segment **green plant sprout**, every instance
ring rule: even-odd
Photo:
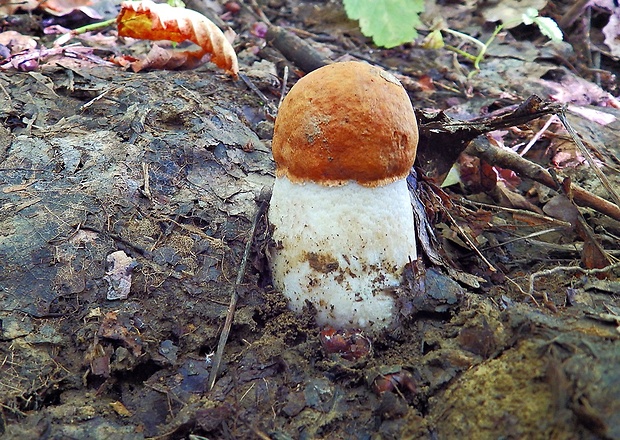
[[[499,24],[485,43],[476,38],[458,31],[447,28],[433,30],[423,41],[423,47],[431,49],[444,48],[454,52],[472,61],[475,70],[469,73],[468,77],[471,77],[480,71],[480,63],[483,59],[489,47],[501,30],[508,26],[522,23],[526,25],[536,24],[543,35],[545,35],[553,41],[562,41],[563,37],[562,32],[557,24],[553,19],[546,17],[540,17],[537,10],[533,8],[529,8],[519,18],[505,23]],[[442,32],[450,34],[468,42],[472,43],[479,48],[477,54],[473,54],[453,46],[445,44],[443,40]]]
[[[53,43],[54,46],[61,46],[65,44],[69,41],[75,36],[83,34],[87,32],[96,31],[116,24],[116,18],[107,20],[90,24],[71,30],[57,38]]]
[[[99,22],[94,23],[87,25],[71,30],[71,34],[75,35],[79,35],[87,32],[94,31],[101,29],[106,27],[115,25],[116,21],[116,18],[110,19],[105,21]]]
[[[450,29],[437,29],[431,32],[425,39],[423,43],[423,48],[432,49],[444,48],[464,57],[472,61],[475,69],[469,76],[470,77],[480,70],[480,64],[490,45],[505,25],[499,24],[485,43],[467,34]],[[478,53],[474,55],[466,51],[444,43],[443,41],[442,32],[445,32],[466,41],[470,42],[479,47]]]
[[[413,41],[418,36],[416,28],[421,26],[420,15],[424,10],[424,0],[343,0],[345,11],[350,19],[359,20],[360,31],[366,36],[372,38],[374,43],[378,46],[389,48]],[[471,36],[455,30],[442,28],[434,30],[424,39],[423,47],[436,49],[444,47],[472,61],[475,69],[470,76],[480,71],[480,65],[490,45],[502,29],[508,26],[522,23],[526,25],[536,24],[542,34],[554,41],[562,41],[562,33],[554,19],[539,16],[539,12],[534,8],[529,8],[519,17],[497,26],[487,41],[483,42]],[[445,44],[443,40],[442,32],[450,34],[475,45],[479,50],[473,54],[461,49]]]

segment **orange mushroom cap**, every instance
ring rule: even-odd
[[[325,66],[310,73],[297,82],[283,101],[276,119],[272,147],[278,177],[286,176],[290,181],[299,183],[310,181],[330,186],[340,185],[353,181],[365,186],[383,185],[407,177],[415,159],[418,140],[418,130],[412,105],[406,92],[398,80],[386,71],[362,62],[342,62]]]

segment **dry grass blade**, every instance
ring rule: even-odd
[[[117,20],[118,34],[120,36],[157,41],[162,40],[167,40],[179,43],[186,41],[190,41],[201,47],[203,54],[210,54],[212,62],[237,79],[239,70],[237,57],[232,46],[223,33],[216,25],[203,15],[193,10],[172,7],[166,4],[156,4],[149,0],[144,0],[139,2],[123,2]]]

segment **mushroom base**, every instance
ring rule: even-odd
[[[346,327],[364,328],[373,331],[382,329],[391,324],[395,315],[395,301],[388,290],[400,284],[404,266],[417,258],[413,215],[406,181],[400,180],[380,187],[368,187],[352,182],[342,186],[324,186],[312,183],[296,184],[284,177],[277,177],[274,187],[268,217],[274,228],[273,238],[276,244],[271,252],[271,266],[274,284],[289,300],[290,309],[300,312],[308,300],[317,309],[317,322],[322,325],[328,324],[339,328]]]

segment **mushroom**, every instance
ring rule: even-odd
[[[287,296],[291,310],[301,312],[308,300],[317,311],[317,324],[345,328],[359,328],[374,332],[390,326],[396,314],[395,298],[389,293],[400,284],[405,265],[417,258],[414,221],[406,179],[414,162],[418,139],[417,125],[411,102],[399,81],[386,71],[362,62],[343,62],[328,65],[312,72],[298,81],[282,102],[275,124],[272,147],[276,166],[276,176],[268,216],[273,228],[274,245],[270,253],[270,264],[275,288]]]

